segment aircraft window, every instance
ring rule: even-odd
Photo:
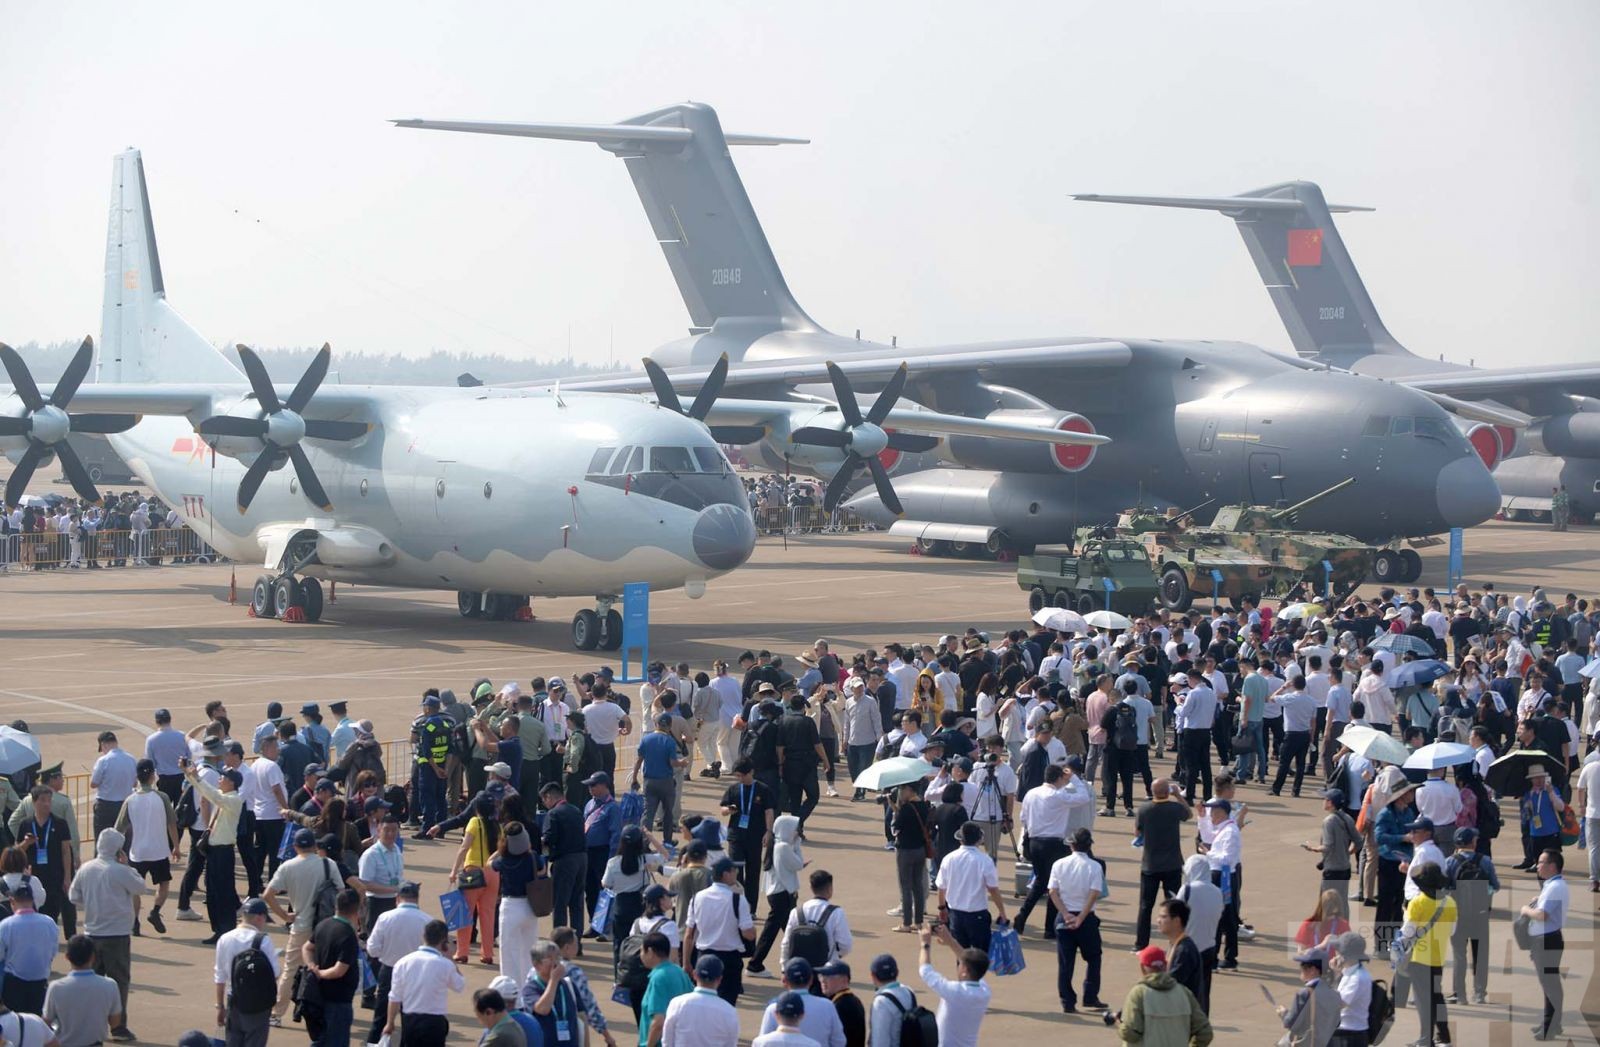
[[[690,473],[698,471],[688,449],[683,447],[656,447],[651,449],[651,472]]]
[[[631,448],[631,452],[626,459],[626,465],[619,471],[630,474],[636,474],[644,471],[644,462],[645,448],[635,446]],[[619,462],[623,457],[619,455]]]
[[[1394,435],[1402,435],[1411,434],[1413,427],[1413,419],[1410,417],[1397,417],[1393,419],[1391,426],[1391,433]]]
[[[691,449],[700,467],[700,471],[711,473],[725,473],[727,469],[726,461],[718,449],[714,447],[697,446]]]
[[[1433,417],[1419,416],[1414,419],[1414,434],[1420,437],[1430,437],[1442,440],[1447,440],[1456,432],[1451,424]]]
[[[1362,436],[1387,436],[1390,426],[1390,416],[1372,415],[1367,419],[1362,431]]]
[[[619,475],[623,473],[629,456],[635,449],[632,445],[626,445],[619,450],[616,456],[611,462],[607,471],[607,475]]]
[[[604,475],[606,466],[617,449],[614,447],[602,447],[597,449],[588,466],[587,473],[591,475]]]

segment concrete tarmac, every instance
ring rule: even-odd
[[[229,566],[0,573],[0,723],[22,716],[69,773],[89,770],[98,732],[110,727],[136,750],[156,708],[166,706],[183,729],[198,723],[207,700],[223,698],[240,737],[263,718],[266,702],[350,700],[352,717],[374,719],[381,739],[403,737],[424,687],[464,688],[481,675],[500,682],[590,670],[620,659],[569,649],[569,622],[584,600],[535,600],[533,623],[468,621],[456,615],[453,594],[341,586],[320,625],[250,620],[243,601],[257,570],[237,567],[241,603],[228,604]],[[717,583],[697,602],[677,592],[652,594],[651,657],[707,669],[712,658],[765,647],[790,657],[821,636],[845,653],[895,640],[919,642],[972,625],[993,631],[1015,626],[1026,617],[1025,599],[1008,565],[910,557],[901,543],[878,535],[763,538],[751,564]],[[1241,969],[1215,978],[1212,1014],[1219,1043],[1273,1043],[1281,1031],[1258,985],[1285,1003],[1295,990],[1292,934],[1315,904],[1315,861],[1297,845],[1318,835],[1319,804],[1308,780],[1304,799],[1273,798],[1254,785],[1240,792],[1252,812],[1245,833],[1245,914],[1259,934],[1241,945]],[[890,951],[925,1004],[937,1003],[915,975],[916,940],[890,931],[897,891],[876,805],[850,804],[842,767],[839,799],[822,801],[804,851],[814,867],[830,868],[857,941],[851,956],[858,996],[871,995],[865,967],[874,954]],[[1542,583],[1553,594],[1600,595],[1600,543],[1589,529],[1556,534],[1536,525],[1494,523],[1468,532],[1465,580],[1516,593]],[[146,935],[135,944],[130,1023],[145,1043],[172,1043],[185,1028],[211,1029],[211,950],[201,945],[205,924],[174,923],[169,902],[167,936]],[[1539,999],[1526,956],[1513,950],[1505,913],[1533,898],[1538,883],[1502,863],[1489,1005],[1450,1007],[1455,1044],[1529,1043]],[[1063,1016],[1056,997],[1054,945],[1040,938],[1041,916],[1033,917],[1025,946],[1029,968],[1018,976],[988,979],[996,992],[983,1039],[1068,1032],[1110,1038],[1098,1015]],[[1130,846],[1131,820],[1099,818],[1096,853],[1108,861],[1112,896],[1101,905],[1106,945],[1102,998],[1117,1008],[1138,974],[1130,949],[1137,902],[1139,852]],[[1582,851],[1567,849],[1574,904],[1566,942],[1567,1031],[1575,1043],[1592,1043],[1600,1012],[1595,966],[1595,896],[1588,893]],[[429,902],[445,889],[453,843],[408,843],[408,872],[423,881]],[[634,1037],[628,1009],[609,1002],[609,949],[590,949],[584,964],[620,1041]],[[453,1042],[476,1042],[468,995],[494,975],[474,959],[467,971],[469,992],[452,1005]],[[751,978],[740,1010],[745,1036],[753,1036],[776,981]],[[713,813],[720,790],[695,778],[683,810]],[[1444,545],[1424,551],[1424,585],[1445,586]],[[1416,1016],[1410,1009],[1399,1014],[1392,1042],[1416,1038]],[[301,1028],[274,1031],[274,1043],[299,1042]],[[935,964],[948,975],[952,957],[936,947]],[[1003,858],[1000,879],[1009,893],[1013,862]],[[1387,961],[1374,962],[1375,973],[1388,978]],[[1495,850],[1515,851],[1514,834]]]

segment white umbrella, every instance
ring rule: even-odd
[[[1597,656],[1579,670],[1579,675],[1588,679],[1592,679],[1600,675],[1600,656]]]
[[[0,774],[9,774],[40,763],[40,750],[38,741],[31,735],[8,726],[0,726]]]
[[[1325,609],[1322,604],[1313,602],[1301,602],[1288,605],[1278,612],[1277,617],[1289,620],[1293,620],[1308,617],[1318,617],[1324,614]]]
[[[1404,760],[1403,766],[1408,769],[1436,770],[1453,766],[1471,763],[1475,757],[1475,750],[1469,745],[1452,742],[1437,742],[1420,747]]]
[[[1131,628],[1132,624],[1131,620],[1122,615],[1102,608],[1083,617],[1086,624],[1093,627],[1105,629],[1121,630]]]
[[[1400,740],[1364,725],[1352,725],[1345,728],[1338,739],[1339,743],[1348,747],[1354,752],[1366,758],[1401,766],[1411,755]]]
[[[854,787],[869,790],[882,790],[905,784],[918,782],[935,774],[938,770],[923,759],[912,757],[893,757],[873,763],[851,782]]]
[[[1087,633],[1090,627],[1082,615],[1070,609],[1054,607],[1046,607],[1035,613],[1032,617],[1033,622],[1042,628],[1065,632]]]

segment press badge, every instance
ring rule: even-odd
[[[41,846],[36,848],[36,854],[33,865],[43,865],[48,864],[48,852],[47,848]]]
[[[569,1041],[571,1037],[569,1022],[558,1019],[555,1024],[556,1030],[556,1036],[559,1041]]]
[[[748,812],[741,812],[738,823],[738,829],[747,830],[750,825],[750,816]]]

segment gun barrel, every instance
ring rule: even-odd
[[[1322,491],[1316,493],[1301,501],[1283,509],[1272,511],[1271,516],[1275,519],[1285,519],[1302,509],[1355,483],[1355,477],[1351,476]]]
[[[1172,518],[1171,522],[1175,522],[1190,516],[1212,504],[1217,499],[1211,498]]]

